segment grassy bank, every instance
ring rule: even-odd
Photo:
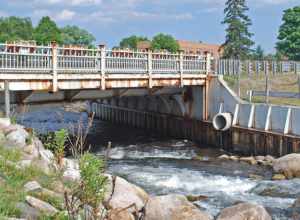
[[[287,74],[281,74],[275,76],[271,74],[269,76],[269,85],[270,91],[287,92],[299,93],[298,76],[292,73]],[[247,90],[265,91],[266,83],[266,79],[264,74],[254,75],[249,77],[247,74],[242,74],[240,78],[240,82],[241,98],[245,100],[249,100],[249,96],[247,94]],[[269,102],[273,104],[285,105],[289,105],[300,106],[300,99],[284,98],[274,98],[270,97]],[[238,91],[238,78],[235,76],[224,76],[224,79],[233,90],[237,93]],[[252,101],[258,103],[265,103],[265,97],[253,97]]]
[[[54,174],[52,175],[47,175],[41,170],[35,166],[30,166],[20,169],[17,164],[21,157],[21,151],[16,149],[5,149],[0,146],[0,220],[7,216],[19,218],[21,214],[21,210],[18,209],[18,204],[25,202],[25,196],[28,195],[35,196],[46,201],[57,209],[61,209],[60,205],[62,201],[57,198],[40,194],[40,195],[29,193],[24,192],[24,186],[27,182],[32,181],[36,181],[40,183],[43,187],[51,189],[55,188],[55,183],[60,178]],[[57,217],[53,217],[51,218],[45,215],[41,215],[40,219],[62,219]]]

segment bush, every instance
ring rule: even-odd
[[[53,132],[55,133],[50,133],[45,137],[44,144],[45,147],[53,152],[55,156],[56,161],[58,165],[62,165],[62,160],[64,156],[65,150],[65,144],[67,140],[68,136],[68,134],[67,130],[63,129],[62,129],[58,131]]]
[[[80,170],[81,180],[72,190],[70,194],[65,192],[65,207],[67,208],[69,217],[71,219],[77,219],[78,215],[80,215],[80,211],[82,207],[90,206],[92,209],[88,211],[88,215],[93,217],[93,219],[103,219],[103,210],[99,210],[104,199],[107,181],[107,177],[103,175],[105,166],[104,161],[93,155],[89,153],[85,153],[80,159],[79,164]],[[86,210],[84,212],[85,217],[87,215]],[[78,198],[80,201],[79,203]]]
[[[85,153],[81,158],[79,163],[82,185],[83,193],[81,198],[86,204],[90,204],[92,207],[97,208],[102,202],[104,198],[105,190],[107,179],[108,178],[103,175],[105,165],[103,161],[96,156],[92,154],[88,153]]]

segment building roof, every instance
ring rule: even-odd
[[[184,40],[177,40],[178,43],[181,49],[184,49],[189,48],[193,50],[202,49],[200,50],[214,51],[218,51],[220,49],[221,45],[215,44],[204,43],[200,42],[196,42]]]
[[[151,42],[149,41],[139,41],[137,44],[137,48],[141,50],[147,50],[151,48]]]

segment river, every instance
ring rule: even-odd
[[[172,193],[178,193],[186,195],[200,195],[208,198],[194,203],[201,209],[216,217],[220,210],[241,201],[251,202],[263,205],[275,220],[288,220],[291,213],[291,207],[296,198],[300,196],[300,179],[281,181],[270,181],[272,174],[271,169],[260,166],[251,166],[245,163],[217,160],[218,156],[225,153],[218,149],[211,149],[188,140],[166,138],[154,133],[140,129],[135,129],[98,120],[94,120],[93,126],[90,131],[88,139],[92,152],[100,156],[104,154],[108,141],[112,141],[112,147],[108,164],[108,172],[121,176],[133,183],[140,186],[152,195],[160,195]],[[38,132],[53,131],[62,128],[68,128],[77,124],[80,119],[85,123],[88,115],[76,113],[65,112],[59,108],[42,110],[24,114],[18,116],[18,122],[28,127],[32,127]],[[262,180],[255,180],[248,178],[250,174],[260,175]]]

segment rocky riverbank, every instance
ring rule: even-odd
[[[73,182],[80,181],[80,174],[78,162],[74,160],[63,158],[63,171],[59,177],[60,172],[55,162],[54,156],[52,152],[45,149],[43,145],[30,131],[19,125],[12,125],[8,119],[1,119],[0,122],[1,161],[0,172],[1,176],[0,187],[4,189],[11,187],[11,176],[17,175],[18,179],[22,175],[22,180],[17,188],[21,195],[15,202],[16,206],[16,210],[0,214],[8,218],[38,219],[42,216],[52,216],[53,219],[67,219],[67,214],[64,199],[65,192],[69,190],[68,183]],[[150,195],[141,188],[118,176],[106,174],[108,182],[103,203],[99,208],[99,212],[101,212],[104,219],[111,220],[133,220],[137,219],[154,220],[182,220],[180,219],[198,220],[215,219],[192,202],[203,198],[201,196],[197,198],[190,196],[175,194],[156,196]],[[259,219],[261,220],[272,219],[264,207],[255,204],[247,203],[238,203],[221,211],[216,218],[218,220],[242,220],[250,218],[254,220]],[[282,174],[289,178],[298,177],[297,160],[293,159],[299,155],[289,155],[283,158],[275,159],[273,157],[272,162],[264,165],[273,166],[275,174]],[[296,202],[293,208],[293,215],[297,216],[299,204]],[[257,161],[267,161],[267,157],[263,158],[253,158]],[[82,207],[82,212],[90,209],[90,206]],[[244,162],[253,161],[244,159],[238,158],[239,161]],[[11,193],[8,189],[6,194]],[[14,172],[7,172],[11,169]],[[86,216],[87,219],[92,216]],[[255,164],[255,162],[248,162]]]

